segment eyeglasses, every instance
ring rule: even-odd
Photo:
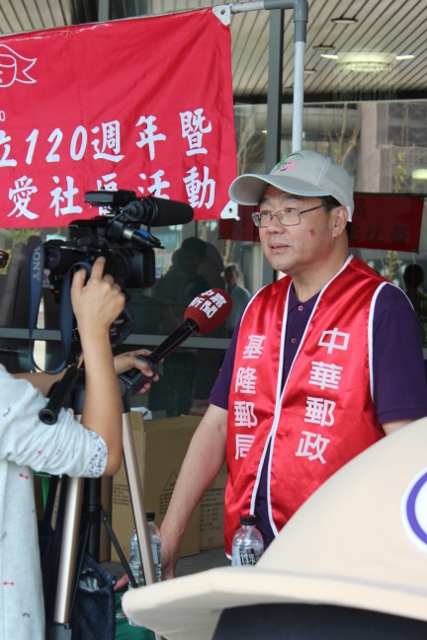
[[[277,217],[280,224],[284,226],[293,226],[298,225],[302,222],[300,216],[304,213],[312,211],[323,207],[325,205],[318,205],[318,206],[305,210],[301,211],[292,208],[288,208],[274,213],[265,210],[258,212],[252,213],[252,218],[255,225],[262,228],[268,227],[273,217]]]

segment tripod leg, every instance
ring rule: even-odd
[[[111,540],[119,557],[121,563],[128,577],[130,583],[132,584],[133,588],[138,588],[138,585],[133,575],[126,558],[121,548],[118,540],[108,520],[108,515],[103,509],[101,512],[101,520],[104,524]]]
[[[144,573],[145,580],[147,585],[153,584],[156,580],[155,576],[155,572],[149,537],[148,527],[146,519],[141,480],[139,474],[130,421],[129,412],[123,414],[123,440],[124,458],[129,488],[131,502],[137,534],[140,552]],[[155,640],[163,640],[161,636],[155,633]]]
[[[55,605],[53,617],[53,624],[49,632],[49,639],[71,637],[71,629],[67,628],[70,621],[70,611],[75,579],[75,561],[79,538],[80,520],[84,478],[69,478],[68,483],[61,549]]]
[[[145,580],[147,585],[152,584],[156,582],[154,565],[151,550],[148,527],[146,519],[143,497],[141,480],[140,478],[130,422],[129,413],[123,413],[123,440],[124,458],[129,488],[131,502],[137,534],[140,552],[144,573]]]

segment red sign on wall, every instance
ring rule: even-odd
[[[391,250],[407,252],[418,252],[420,239],[424,201],[422,197],[402,195],[364,194],[354,194],[355,210],[353,215],[352,234],[350,246],[356,248]],[[250,214],[258,208],[238,206],[239,220],[220,220],[220,233],[222,238],[240,241],[259,241],[258,229],[254,225]]]
[[[163,197],[188,203],[195,209],[195,219],[217,219],[228,202],[228,186],[236,175],[236,158],[231,74],[231,53],[229,28],[220,22],[211,9],[186,13],[78,26],[4,37],[0,40],[0,228],[65,226],[76,217],[92,218],[95,214],[83,201],[84,191],[104,189],[128,189],[140,196]]]
[[[353,226],[350,246],[357,248],[376,249],[381,249],[408,252],[418,252],[419,246],[424,202],[423,198],[414,196],[375,194],[355,194],[354,198],[355,204],[355,210],[353,216]]]

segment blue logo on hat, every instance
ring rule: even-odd
[[[403,526],[406,534],[413,544],[427,553],[427,469],[423,469],[411,482],[403,498],[401,511]]]

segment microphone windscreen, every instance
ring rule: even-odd
[[[143,201],[144,205],[149,201],[153,206],[153,213],[149,225],[155,227],[181,224],[185,224],[191,221],[194,216],[194,209],[188,204],[163,198],[146,197]]]
[[[192,320],[197,324],[198,328],[197,334],[204,334],[213,331],[223,323],[230,313],[232,309],[232,301],[230,295],[224,290],[217,288],[213,288],[202,293],[195,297],[185,311],[184,316],[185,320]]]

